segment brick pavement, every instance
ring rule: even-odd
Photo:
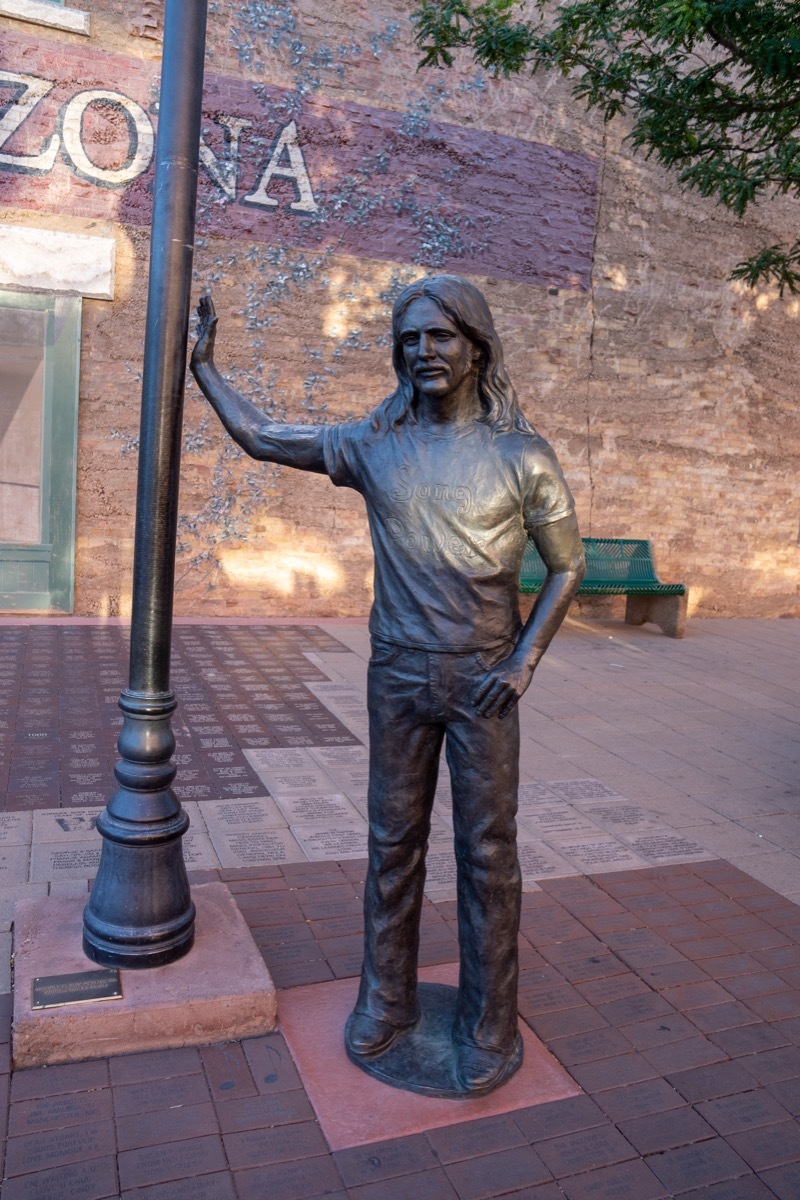
[[[603,1198],[711,1200],[769,1197],[796,1200],[800,1183],[800,908],[731,865],[717,861],[549,881],[525,898],[521,935],[520,1015],[584,1090],[583,1095],[490,1118],[465,1121],[403,1139],[330,1153],[280,1033],[214,1047],[188,1048],[17,1072],[2,1095],[9,1122],[2,1200],[45,1200],[50,1196],[210,1200],[258,1197],[293,1200],[319,1195],[480,1200],[509,1195],[521,1200]],[[357,965],[340,954],[321,897],[358,900],[364,863],[353,861],[217,872],[236,897],[280,989],[355,973]],[[423,929],[423,960],[432,964],[454,960],[453,903],[427,901]],[[689,907],[695,914],[691,928],[678,927]],[[2,1012],[7,1043],[11,1011]]]
[[[540,878],[525,894],[521,936],[520,1014],[583,1090],[583,1095],[486,1119],[468,1119],[411,1137],[330,1153],[280,1033],[216,1047],[186,1048],[8,1074],[10,1005],[3,1001],[0,1105],[8,1120],[2,1200],[123,1197],[156,1200],[296,1200],[316,1196],[382,1199],[651,1200],[740,1200],[800,1197],[800,914],[790,860],[795,859],[797,694],[791,657],[797,637],[794,622],[703,622],[680,644],[611,623],[574,623],[554,648],[550,668],[522,716],[528,742],[522,760],[536,781],[597,780],[615,794],[718,848],[716,858]],[[279,989],[357,973],[363,858],[193,870],[193,880],[223,879],[234,894]],[[435,892],[425,901],[421,959],[430,965],[455,958],[454,902]],[[322,667],[331,653],[356,685],[363,660],[363,632],[355,627],[331,629],[351,654],[318,645]],[[228,723],[238,701],[232,701],[223,735],[189,732],[187,755],[206,737],[298,737],[275,731],[244,735]],[[107,705],[93,741],[111,757],[113,705]],[[70,807],[51,777],[38,794],[41,808]],[[46,732],[44,704],[27,709],[36,719],[25,732]]]

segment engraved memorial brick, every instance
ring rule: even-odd
[[[324,824],[312,823],[293,826],[292,830],[300,846],[311,861],[367,857],[367,825],[363,820],[352,821],[331,828]]]
[[[201,810],[203,818],[209,830],[215,829],[224,832],[234,832],[244,829],[272,828],[286,825],[286,821],[272,797],[261,796],[253,798],[203,802]]]
[[[31,851],[30,882],[47,880],[52,881],[62,879],[85,879],[92,878],[96,875],[101,853],[101,841],[98,834],[93,842],[79,841],[63,844],[34,843]]]
[[[276,793],[276,803],[289,825],[306,824],[316,822],[327,822],[338,825],[360,819],[358,812],[344,796],[337,793],[324,795],[299,793],[283,795]]]
[[[256,866],[305,861],[306,856],[289,830],[284,828],[247,830],[239,833],[223,833],[211,826],[210,835],[222,868]]]
[[[546,786],[557,795],[568,801],[577,801],[620,796],[617,792],[603,784],[599,781],[591,778],[547,781]]]
[[[105,1200],[117,1196],[117,1176],[115,1155],[106,1156],[7,1179],[3,1186],[4,1200],[83,1200]]]
[[[648,865],[646,860],[636,853],[628,846],[610,836],[576,840],[569,837],[558,836],[550,839],[553,848],[576,867],[587,874],[636,868]]]
[[[115,1152],[114,1126],[112,1120],[102,1120],[98,1122],[32,1133],[9,1138],[6,1156],[6,1174],[10,1176],[19,1175],[79,1162]]]

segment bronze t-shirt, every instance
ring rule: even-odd
[[[337,486],[351,486],[365,497],[375,557],[375,597],[368,627],[374,636],[409,647],[458,652],[487,648],[515,637],[520,627],[518,600],[519,575],[528,532],[574,513],[574,502],[551,447],[535,432],[512,431],[495,434],[482,422],[434,431],[408,420],[388,432],[375,430],[370,419],[320,429],[324,469]]]

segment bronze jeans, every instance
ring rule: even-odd
[[[442,743],[446,740],[446,756],[452,779],[460,959],[459,989],[454,1040],[510,1053],[517,1031],[518,933],[522,882],[515,848],[519,750],[519,722],[517,708],[503,720],[478,716],[469,694],[488,667],[508,656],[514,643],[479,653],[430,652],[374,641],[368,676],[368,704],[370,724],[369,863],[365,897],[365,949],[357,1011],[399,1025],[412,1024],[418,1017],[416,991],[419,926],[425,878],[425,857]]]

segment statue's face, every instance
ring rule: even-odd
[[[399,328],[399,341],[409,375],[417,393],[432,399],[442,399],[451,395],[474,373],[474,366],[479,354],[478,348],[464,336],[433,300],[422,297],[412,301],[406,310]]]

